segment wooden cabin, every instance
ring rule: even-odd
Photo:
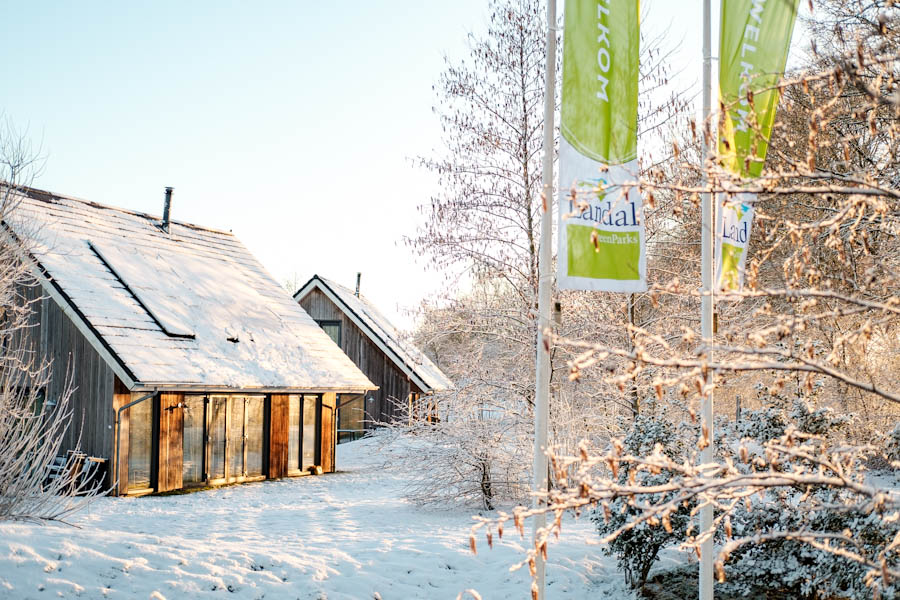
[[[363,394],[376,388],[232,234],[168,219],[171,190],[167,190],[165,218],[158,217],[26,188],[17,207],[3,224],[8,239],[21,240],[39,284],[26,292],[35,303],[32,347],[52,361],[53,375],[45,401],[57,401],[69,375],[74,388],[70,401],[74,416],[62,450],[74,448],[109,461],[108,483],[116,494],[140,494],[335,470],[336,399],[339,394]]]
[[[309,281],[294,294],[294,298],[379,389],[366,395],[343,394],[339,400],[339,440],[353,439],[365,430],[375,427],[377,423],[394,421],[404,415],[431,418],[435,417],[435,410],[428,397],[436,392],[450,389],[454,386],[447,376],[421,351],[409,342],[372,303],[359,293],[359,281],[355,291],[315,274]]]

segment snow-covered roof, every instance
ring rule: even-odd
[[[409,376],[424,392],[439,391],[453,388],[453,383],[424,353],[408,341],[374,305],[362,295],[358,296],[351,290],[333,281],[314,275],[303,287],[294,294],[294,299],[299,302],[314,289],[319,289],[329,297],[363,332],[368,338],[385,352],[401,370]]]
[[[301,391],[359,391],[377,388],[279,285],[232,234],[172,220],[167,234],[156,217],[27,188],[6,222],[5,232],[25,241],[46,292],[57,301],[130,389],[164,387],[173,389]]]

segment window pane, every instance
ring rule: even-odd
[[[150,475],[152,455],[152,413],[153,399],[147,399],[129,408],[128,483],[128,490],[146,489],[150,487]]]
[[[229,464],[229,477],[242,477],[244,473],[244,462],[243,458],[244,450],[244,397],[232,397],[230,403],[229,428],[230,459]]]
[[[203,465],[203,455],[204,445],[203,441],[204,429],[204,399],[200,396],[186,396],[184,411],[183,449],[183,484],[200,483],[204,480]]]
[[[225,460],[226,426],[225,417],[226,413],[227,401],[225,397],[219,396],[210,398],[210,429],[209,433],[210,439],[210,479],[219,479],[225,477]]]
[[[326,324],[322,326],[325,331],[331,338],[336,344],[340,344],[340,324]]]
[[[307,469],[308,467],[316,464],[317,435],[316,434],[317,427],[316,410],[318,400],[318,396],[304,396],[303,419],[302,469]]]
[[[247,458],[246,467],[247,475],[252,476],[258,476],[263,474],[263,412],[264,400],[260,397],[252,397],[246,399],[247,414],[246,445],[246,452]]]
[[[288,471],[297,471],[300,467],[300,426],[301,398],[297,395],[291,395],[289,398],[289,418],[288,447]]]
[[[360,394],[351,395],[349,394],[342,394],[339,399],[338,420],[338,441],[340,442],[353,440],[361,437],[363,433],[365,416],[364,407],[364,395]]]

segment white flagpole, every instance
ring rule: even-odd
[[[702,281],[701,320],[701,331],[703,343],[707,344],[707,362],[712,358],[713,317],[714,309],[712,256],[713,212],[712,195],[708,192],[702,195],[701,275]],[[711,29],[710,0],[703,0],[703,115],[704,131],[701,157],[704,164],[704,184],[708,182],[705,166],[710,154],[710,141],[716,133],[716,128],[710,120],[711,108]],[[699,570],[699,600],[713,600],[713,558],[714,546],[712,536],[702,543]],[[711,391],[707,394],[701,394],[701,425],[706,432],[708,445],[701,451],[701,462],[705,465],[714,461],[713,432],[713,396]],[[713,509],[711,505],[707,505],[700,510],[700,531],[705,531],[713,524]],[[711,380],[711,374],[707,373],[703,386]]]
[[[546,455],[548,432],[550,365],[549,352],[543,341],[544,332],[550,325],[551,265],[552,233],[554,131],[556,50],[556,0],[547,0],[547,53],[545,71],[545,89],[542,187],[543,201],[539,257],[538,320],[536,363],[535,428],[533,469],[534,491],[539,492],[548,490],[548,460]],[[537,600],[545,600],[545,563],[539,551],[536,558],[536,570]],[[537,541],[538,531],[546,525],[545,515],[537,515],[534,520],[533,540]],[[535,507],[539,503],[536,496]]]

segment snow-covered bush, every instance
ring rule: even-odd
[[[798,598],[842,598],[854,600],[872,597],[872,589],[867,584],[870,567],[831,551],[788,536],[779,538],[779,533],[798,532],[816,532],[819,537],[851,538],[855,553],[873,560],[886,559],[885,550],[900,530],[896,522],[885,519],[870,507],[868,511],[860,511],[852,493],[823,486],[783,487],[768,490],[762,498],[754,497],[736,505],[730,516],[732,535],[737,538],[763,534],[758,543],[744,545],[731,554],[725,566],[726,579],[744,595],[766,591],[786,591]],[[801,399],[796,399],[790,409],[772,406],[747,413],[741,422],[728,428],[726,434],[733,442],[723,449],[744,447],[752,459],[754,449],[761,449],[770,436],[779,437],[790,431],[818,436],[822,445],[836,444],[851,419],[826,408],[814,409]],[[808,460],[797,460],[779,465],[779,470],[787,472],[814,465]],[[860,464],[847,465],[847,473],[857,477],[863,468]],[[884,597],[891,597],[900,590],[888,585],[880,590]],[[746,460],[746,472],[757,470],[753,460]],[[739,453],[728,457],[736,462],[741,461]]]
[[[604,546],[604,552],[608,555],[614,555],[628,585],[634,588],[643,587],[650,570],[664,547],[679,543],[685,536],[691,520],[689,507],[683,506],[659,523],[641,523],[620,533]],[[677,460],[684,457],[690,436],[685,435],[684,427],[676,427],[666,417],[655,414],[640,414],[635,417],[627,434],[622,441],[625,453],[635,456],[649,456],[657,451]],[[606,537],[630,523],[639,512],[631,503],[627,496],[621,496],[609,502],[604,502],[594,510],[591,517],[597,525],[601,537]],[[673,473],[664,470],[654,473],[643,471],[632,472],[632,468],[626,464],[618,469],[617,480],[621,486],[632,480],[643,485],[651,485],[668,481]],[[670,499],[670,495],[662,494],[644,500],[653,503],[661,503]]]
[[[803,542],[790,539],[775,539],[744,547],[732,555],[725,567],[726,579],[744,595],[767,591],[787,592],[797,599],[833,598],[860,600],[873,598],[873,590],[868,585],[870,567]],[[755,501],[751,511],[741,507],[731,515],[734,536],[751,536],[760,532],[813,531],[852,539],[854,550],[862,556],[878,558],[900,531],[896,522],[888,522],[879,514],[836,510],[808,512],[795,509],[803,490],[784,489],[767,494],[766,503]],[[818,501],[840,507],[846,499],[845,494],[825,489],[812,492]],[[881,589],[882,598],[896,598],[900,593],[900,588],[892,584]]]
[[[398,406],[401,416],[397,421],[384,425],[380,435],[384,455],[392,463],[408,473],[405,496],[417,504],[436,504],[459,503],[491,511],[500,504],[526,501],[530,490],[531,450],[529,431],[531,423],[516,412],[513,406],[495,396],[483,395],[457,378],[457,389],[437,394],[433,401],[440,419],[430,421],[408,417],[405,413],[406,407]]]

